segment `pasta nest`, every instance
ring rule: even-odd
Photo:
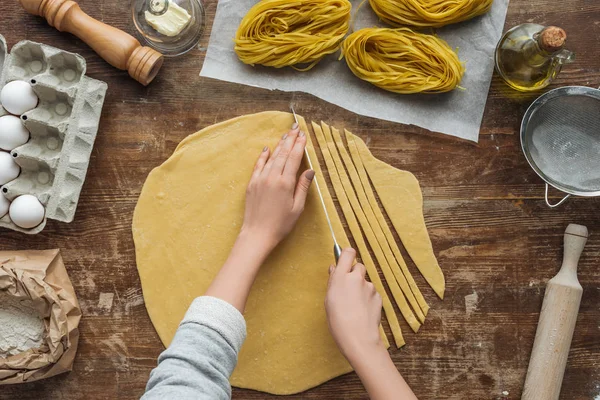
[[[371,7],[381,20],[391,25],[398,26],[404,25],[416,27],[439,27],[467,20],[487,12],[492,6],[493,0],[369,0]]]
[[[351,3],[347,0],[262,0],[250,9],[243,19],[236,33],[235,42],[235,52],[243,63],[253,65],[258,64],[278,68],[290,66],[302,71],[308,70],[315,66],[323,57],[338,50],[341,42],[348,31],[351,15]],[[303,64],[307,65],[302,67],[296,67]]]
[[[366,28],[357,31],[348,36],[342,45],[342,56],[351,70],[357,77],[383,89],[400,94],[427,93],[438,93],[450,91],[458,86],[464,73],[465,68],[452,48],[443,40],[433,35],[418,33],[406,28]]]

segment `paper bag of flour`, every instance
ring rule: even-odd
[[[50,377],[71,370],[77,349],[79,336],[78,326],[81,316],[81,311],[72,285],[68,276],[59,249],[42,251],[0,251],[0,385],[30,382]]]

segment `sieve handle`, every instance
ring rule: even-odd
[[[554,208],[559,206],[565,202],[570,196],[572,195],[568,194],[562,199],[557,203],[553,204],[552,205],[549,201],[548,195],[549,191],[549,185],[550,184],[546,183],[545,188],[545,201],[547,205],[551,208]]]

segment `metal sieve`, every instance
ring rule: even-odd
[[[536,173],[546,182],[545,197],[546,204],[551,208],[559,206],[572,195],[592,197],[600,195],[600,90],[582,86],[568,86],[552,90],[537,98],[526,111],[522,121],[520,134],[522,149],[527,160]],[[557,203],[551,204],[548,198],[549,185],[568,194]]]

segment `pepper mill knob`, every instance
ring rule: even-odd
[[[162,66],[164,59],[163,55],[152,48],[141,46],[138,40],[123,31],[103,23],[91,17],[82,11],[77,3],[71,0],[20,0],[21,4],[28,13],[45,18],[49,24],[62,32],[70,32],[85,42],[108,63],[119,69],[128,71],[130,76],[145,86],[149,84],[156,76]]]

